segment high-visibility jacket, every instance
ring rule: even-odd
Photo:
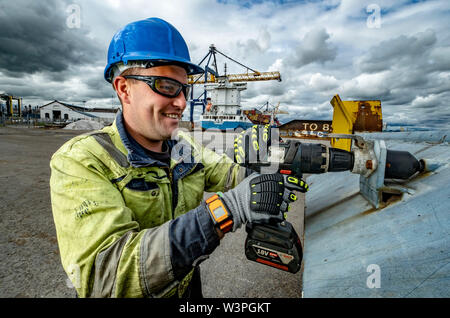
[[[193,267],[208,256],[220,243],[203,201],[203,192],[225,191],[237,185],[245,176],[245,170],[236,164],[226,155],[220,155],[204,147],[187,133],[180,132],[178,140],[168,140],[171,157],[170,166],[148,157],[143,148],[125,131],[120,112],[113,124],[98,131],[77,136],[66,143],[53,155],[50,163],[51,171],[50,181],[52,208],[62,264],[80,297],[143,297],[182,296],[188,286]]]

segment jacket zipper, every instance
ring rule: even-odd
[[[171,184],[172,200],[172,219],[176,218],[175,217],[175,211],[177,203],[178,189],[177,184],[175,184],[173,178],[173,174],[172,169],[168,168],[170,184]]]
[[[172,196],[172,219],[176,218],[175,217],[175,210],[177,206],[178,200],[178,180],[175,182],[173,182],[173,170],[169,168],[168,168],[170,184],[171,184]],[[197,166],[196,164],[190,171],[194,170]]]

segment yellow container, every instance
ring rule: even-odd
[[[334,109],[332,124],[334,134],[353,134],[356,132],[365,132],[382,131],[382,121],[381,100],[353,101],[342,101],[338,95],[335,95],[330,102]],[[339,148],[348,151],[351,149],[351,139],[341,139],[331,138],[331,147]]]

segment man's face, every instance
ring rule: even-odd
[[[126,127],[133,136],[138,140],[144,138],[148,141],[159,141],[169,139],[174,131],[178,127],[182,114],[186,107],[186,99],[182,91],[177,97],[171,98],[163,96],[153,91],[145,82],[127,79],[128,82],[132,82],[130,86],[129,103],[123,105],[123,114]],[[177,66],[168,65],[170,66],[160,66],[147,69],[141,69],[138,75],[147,76],[162,76],[172,78],[184,84],[187,84],[187,74],[184,68]]]

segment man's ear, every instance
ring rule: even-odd
[[[130,104],[130,83],[125,78],[121,76],[117,76],[113,81],[113,84],[117,94],[122,103],[129,104]]]

